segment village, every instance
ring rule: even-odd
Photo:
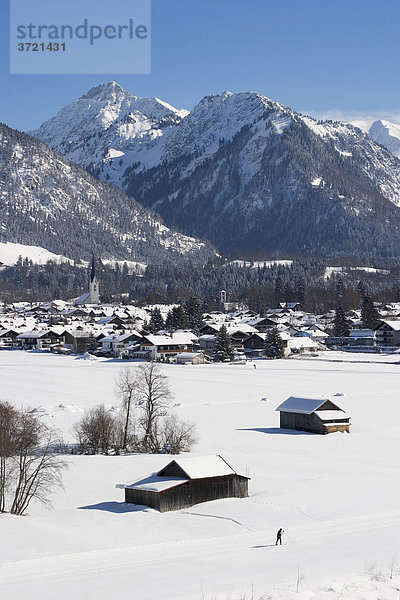
[[[335,335],[335,310],[322,314],[306,313],[299,302],[284,302],[275,307],[268,308],[260,315],[244,306],[228,302],[225,289],[220,291],[218,301],[219,310],[201,314],[195,327],[185,330],[171,326],[167,328],[157,328],[157,320],[153,323],[153,314],[159,315],[162,325],[168,323],[167,316],[177,305],[155,305],[139,307],[134,304],[102,304],[100,300],[100,286],[93,259],[89,279],[89,291],[72,301],[56,300],[51,302],[35,303],[22,302],[0,305],[0,349],[46,350],[54,352],[82,354],[86,352],[105,357],[197,364],[213,360],[218,332],[225,327],[234,351],[233,360],[251,360],[263,357],[267,333],[276,328],[282,341],[284,357],[302,354],[313,354],[321,350],[348,349],[353,351],[390,352],[398,350],[400,346],[400,303],[377,304],[374,308],[377,316],[374,328],[364,328],[360,309],[351,310],[346,314],[347,335]]]

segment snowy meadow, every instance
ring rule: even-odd
[[[173,409],[179,417],[196,422],[199,440],[192,455],[220,454],[237,472],[250,477],[248,498],[218,500],[175,512],[161,513],[147,507],[124,504],[123,485],[164,467],[171,459],[170,455],[68,456],[69,469],[63,475],[64,490],[54,495],[51,509],[33,503],[26,518],[0,514],[0,598],[47,600],[93,599],[108,600],[128,593],[135,600],[229,600],[268,598],[398,600],[400,592],[400,460],[399,356],[346,354],[329,361],[329,354],[317,360],[297,359],[258,362],[240,365],[220,364],[191,366],[165,365],[163,369],[174,392]],[[114,386],[122,362],[17,351],[0,351],[1,399],[19,407],[32,407],[48,425],[61,430],[66,441],[73,441],[71,429],[89,407],[102,403],[112,410],[119,409]],[[290,395],[330,398],[351,416],[351,434],[337,433],[324,436],[279,429],[278,405]],[[283,545],[275,547],[276,530],[284,528]]]

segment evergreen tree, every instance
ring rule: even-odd
[[[304,277],[301,277],[298,281],[296,286],[297,290],[297,298],[298,302],[300,302],[302,310],[303,309],[304,309],[306,298],[306,282]]]
[[[172,316],[173,330],[179,329],[186,329],[189,325],[187,316],[182,306],[178,304],[178,306],[173,307],[171,312]]]
[[[148,325],[148,329],[153,333],[163,329],[165,324],[160,310],[157,306],[150,312],[151,318]]]
[[[361,311],[361,315],[362,323],[363,327],[367,329],[371,329],[375,328],[378,324],[380,320],[379,314],[374,305],[373,297],[366,295],[363,301]]]
[[[344,310],[342,305],[338,304],[336,308],[335,315],[333,332],[335,337],[347,337],[349,334],[349,324]]]
[[[267,333],[264,345],[264,355],[269,358],[273,359],[278,358],[284,358],[285,354],[285,346],[283,341],[276,327],[272,327]]]
[[[222,325],[222,326],[217,335],[213,357],[214,362],[223,362],[232,361],[234,357],[234,351],[230,337],[228,333],[226,325]]]
[[[202,314],[200,302],[199,298],[192,296],[186,302],[184,308],[188,323],[188,327],[194,331],[198,331],[201,325],[202,319]]]
[[[169,330],[173,330],[174,328],[174,326],[172,312],[173,311],[169,310],[166,317],[165,324],[165,328]]]
[[[278,307],[281,302],[283,301],[284,295],[284,285],[283,280],[281,276],[276,277],[275,286],[275,298],[276,306]]]
[[[87,346],[86,350],[89,352],[95,352],[97,348],[97,343],[96,338],[93,332],[91,331],[90,331],[87,342]]]
[[[360,298],[360,305],[362,305],[367,294],[364,282],[360,280],[358,283],[357,288]]]

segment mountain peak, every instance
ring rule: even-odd
[[[371,126],[368,132],[368,134],[373,140],[387,148],[392,154],[398,158],[400,158],[400,125],[381,119],[375,121]]]
[[[119,84],[114,81],[101,83],[91,88],[86,94],[82,95],[80,99],[84,99],[102,101],[115,102],[117,98],[122,96],[130,98],[131,94],[122,88]]]

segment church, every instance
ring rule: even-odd
[[[100,304],[99,287],[99,283],[96,271],[94,255],[91,262],[90,274],[89,279],[89,291],[83,294],[78,298],[74,302],[75,305],[92,304]]]

